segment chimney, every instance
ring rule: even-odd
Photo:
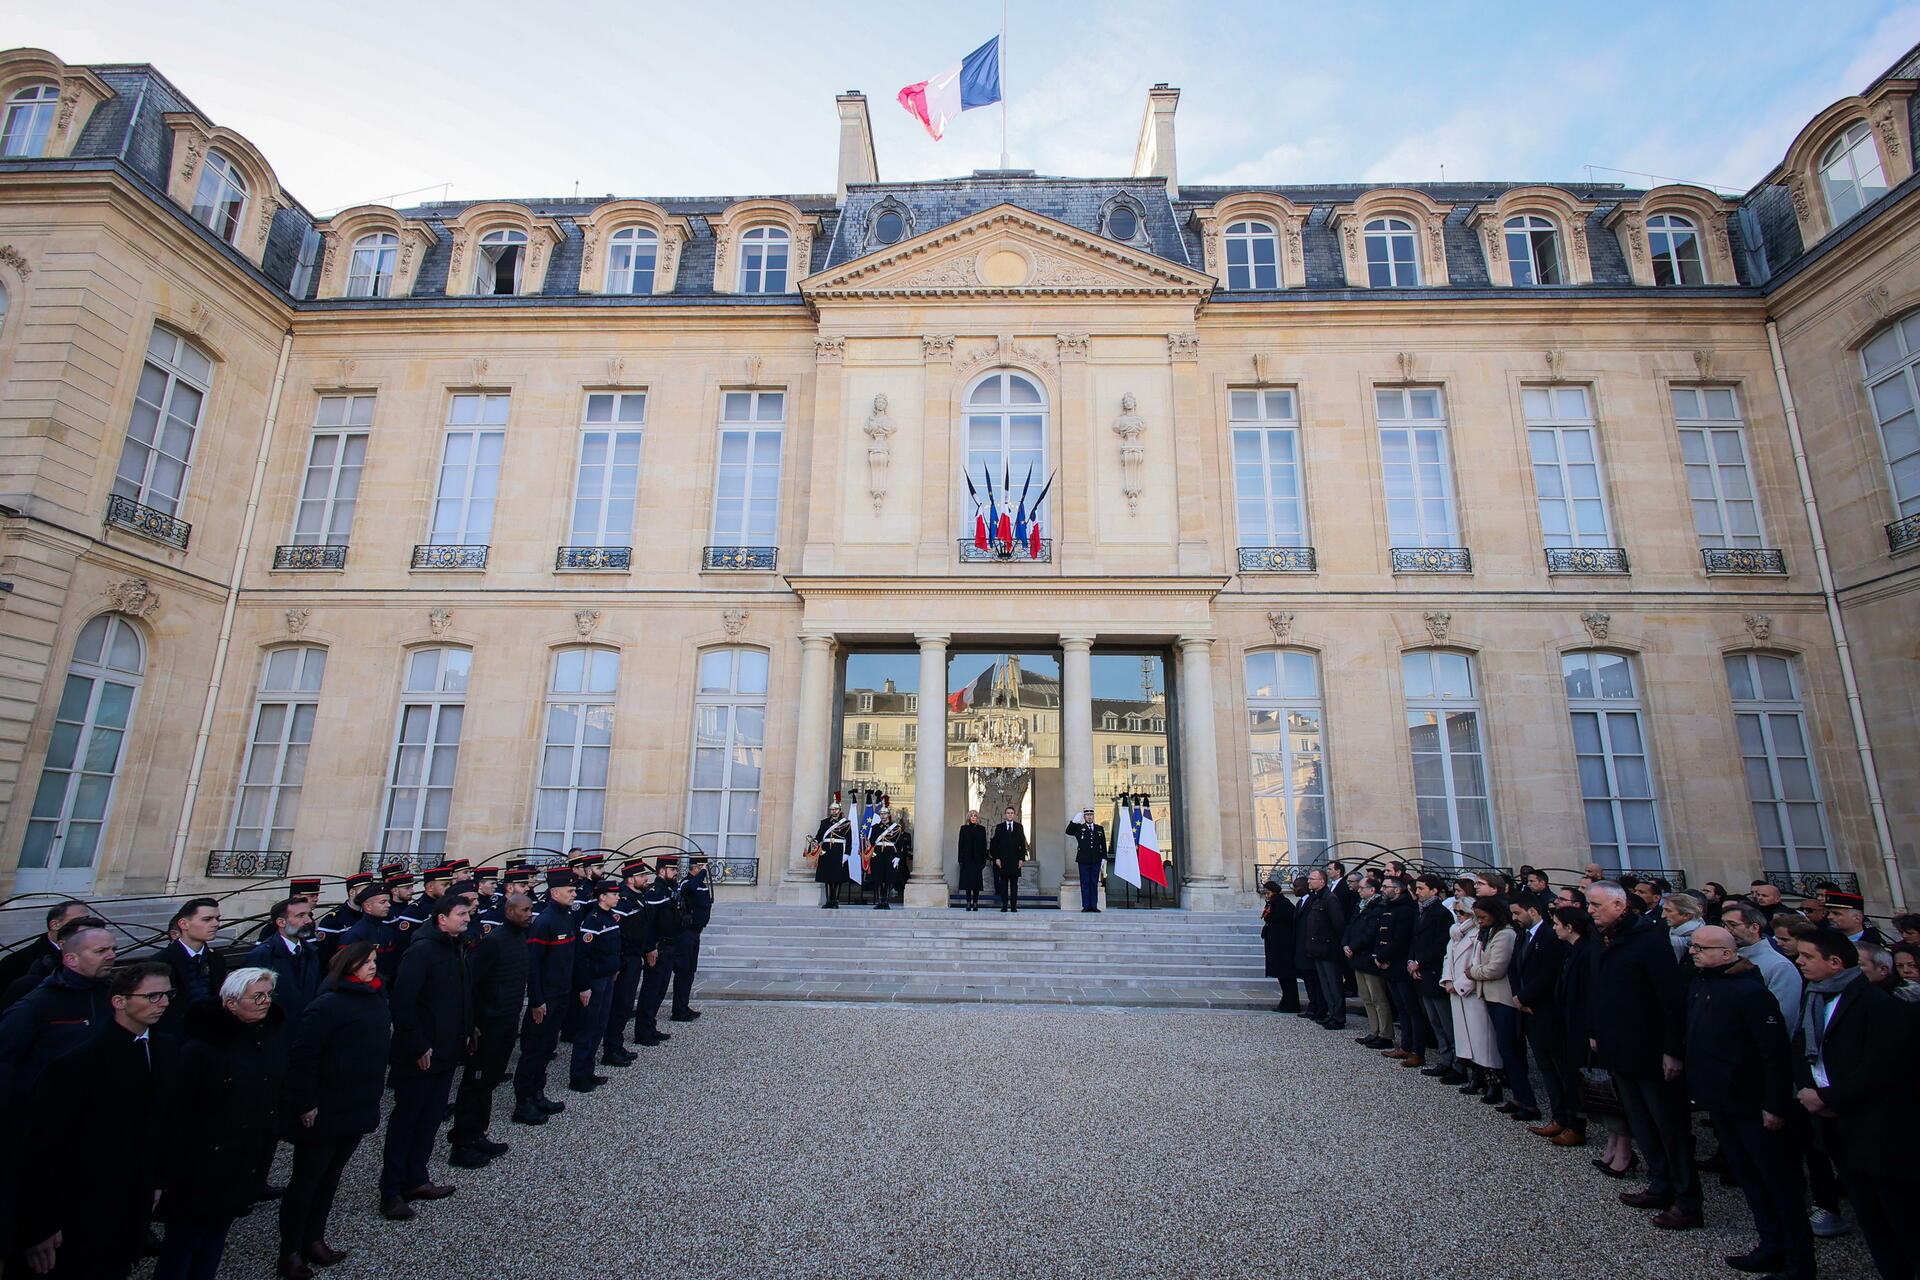
[[[1133,173],[1134,177],[1159,177],[1165,179],[1170,199],[1178,199],[1175,117],[1180,91],[1160,82],[1149,91],[1146,110],[1136,151]]]
[[[870,183],[878,181],[877,165],[866,96],[861,92],[851,90],[837,96],[836,101],[840,125],[840,133],[836,198],[841,203],[845,202],[848,186],[852,183]]]
[[[887,694],[892,694],[896,692],[895,682],[891,677],[884,680],[883,692]]]

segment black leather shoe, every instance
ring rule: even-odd
[[[1437,1078],[1447,1076],[1452,1070],[1451,1066],[1435,1066],[1421,1067],[1421,1075]]]
[[[415,1217],[415,1211],[405,1199],[399,1196],[390,1196],[381,1198],[379,1209],[382,1216],[389,1220],[398,1221],[410,1220]]]
[[[543,1093],[535,1096],[533,1100],[534,1104],[549,1115],[565,1112],[566,1104],[549,1098]]]
[[[579,1093],[590,1093],[608,1081],[608,1077],[594,1075],[570,1080],[568,1087],[571,1091]]]
[[[284,1197],[287,1189],[284,1185],[263,1184],[254,1194],[255,1202],[275,1201]]]
[[[701,1012],[696,1010],[690,1010],[683,1013],[675,1013],[670,1016],[670,1021],[679,1022],[690,1022],[696,1020],[702,1016]]]
[[[1542,1113],[1536,1108],[1523,1108],[1516,1109],[1509,1113],[1510,1118],[1516,1121],[1530,1124],[1537,1123],[1542,1117]]]
[[[603,1052],[601,1060],[604,1065],[614,1068],[624,1068],[630,1066],[638,1060],[638,1055],[623,1050],[616,1054]]]
[[[1744,1255],[1724,1257],[1725,1264],[1735,1270],[1752,1274],[1771,1274],[1782,1270],[1786,1264],[1784,1258],[1778,1255],[1770,1255],[1756,1249]]]
[[[548,1122],[548,1115],[531,1098],[518,1103],[510,1117],[512,1122],[525,1125],[543,1125]]]
[[[471,1146],[454,1149],[449,1158],[449,1163],[456,1167],[474,1169],[485,1167],[493,1157],[487,1153]]]

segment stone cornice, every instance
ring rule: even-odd
[[[996,577],[990,572],[975,577],[823,576],[788,576],[788,586],[804,600],[909,595],[963,595],[976,597],[984,590],[1001,594],[1186,599],[1213,599],[1232,579],[1222,576],[1164,577]]]

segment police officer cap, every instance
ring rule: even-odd
[[[374,897],[383,896],[390,896],[386,884],[372,883],[361,887],[355,896],[355,906],[363,906]]]
[[[1084,815],[1091,815],[1096,812],[1093,806],[1090,805],[1083,808],[1080,812]]]
[[[633,858],[622,864],[622,875],[628,877],[644,873],[650,874],[652,869],[643,858]]]
[[[581,878],[573,871],[564,867],[557,867],[546,871],[546,883],[549,888],[567,887],[576,886]]]

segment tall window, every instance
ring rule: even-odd
[[[1511,281],[1514,286],[1557,285],[1564,283],[1557,228],[1552,221],[1538,215],[1522,215],[1507,219],[1503,227]]]
[[[1309,863],[1324,858],[1330,836],[1322,706],[1317,661],[1313,655],[1295,651],[1267,651],[1247,654],[1245,667],[1252,759],[1256,856],[1258,863]],[[1164,763],[1163,748],[1155,748],[1155,764]]]
[[[609,239],[607,276],[605,290],[609,294],[648,295],[654,293],[659,240],[656,231],[646,227],[631,226],[618,229]]]
[[[1706,283],[1698,230],[1690,219],[1678,215],[1658,214],[1647,219],[1647,233],[1655,285],[1700,285]]]
[[[1833,869],[1828,826],[1812,756],[1811,743],[1796,666],[1783,656],[1743,653],[1724,657],[1742,756],[1765,868],[1778,871],[1809,872]]]
[[[1593,651],[1563,655],[1563,681],[1570,711],[1578,772],[1592,859],[1608,869],[1657,868],[1665,863],[1633,662],[1623,654]]]
[[[351,257],[346,291],[348,297],[391,297],[399,239],[395,233],[379,232],[363,236],[356,240]]]
[[[1263,221],[1250,220],[1231,223],[1226,230],[1225,245],[1227,272],[1227,287],[1232,290],[1275,289],[1280,287],[1278,260],[1278,237],[1272,225]]]
[[[1489,778],[1484,758],[1482,715],[1472,663],[1465,655],[1441,651],[1418,651],[1403,655],[1402,668],[1420,840],[1426,845],[1459,850],[1471,865],[1493,865],[1497,845],[1491,808]]]
[[[230,832],[229,847],[238,850],[290,850],[325,668],[326,650],[311,646],[278,649],[268,654],[259,684]]]
[[[382,851],[401,853],[444,853],[472,655],[465,649],[431,648],[413,651],[408,660],[385,809]]]
[[[1702,548],[1760,547],[1764,545],[1758,505],[1750,477],[1743,425],[1733,388],[1673,388],[1672,397],[1696,528]]]
[[[210,394],[213,366],[211,360],[193,344],[168,330],[156,327],[151,334],[123,451],[111,492],[172,515],[177,515],[186,488],[192,454],[206,397]]]
[[[646,402],[645,392],[589,394],[581,437],[569,544],[584,547],[631,546]]]
[[[1027,493],[1029,519],[1039,519],[1042,513],[1034,505],[1047,479],[1047,404],[1041,387],[1024,374],[999,370],[981,377],[966,395],[967,433],[967,473],[984,497],[989,483],[1003,511],[1016,512],[1023,490]]]
[[[1364,226],[1364,239],[1369,283],[1373,287],[1416,286],[1420,284],[1416,233],[1412,223],[1403,218],[1388,217],[1369,220]]]
[[[1441,391],[1436,388],[1376,389],[1376,402],[1391,545],[1402,547],[1451,547],[1458,542],[1446,420]]]
[[[291,540],[292,545],[348,545],[367,446],[375,399],[374,395],[323,395],[318,402],[304,479]]]
[[[1530,454],[1544,544],[1548,548],[1607,547],[1613,544],[1603,492],[1589,392],[1585,387],[1524,388],[1522,392]]]
[[[1886,192],[1887,182],[1869,126],[1863,121],[1852,125],[1825,150],[1818,165],[1820,184],[1833,224],[1838,225]]]
[[[550,849],[595,848],[603,844],[606,794],[620,655],[610,649],[579,647],[560,650],[554,656],[546,705],[546,724],[542,760],[535,800],[534,845]]]
[[[1308,544],[1299,451],[1299,434],[1294,392],[1290,389],[1252,390],[1235,389],[1229,392],[1236,506],[1238,517],[1238,545],[1252,547],[1300,547]]]
[[[740,236],[741,254],[739,292],[749,294],[775,294],[787,292],[791,238],[786,229],[770,226],[757,226],[749,229]]]
[[[1916,427],[1916,406],[1920,406],[1920,312],[1884,329],[1863,348],[1863,364],[1887,463],[1896,516],[1901,518],[1920,513],[1920,427]]]
[[[716,546],[776,546],[784,430],[785,393],[780,391],[731,391],[724,393],[716,479],[712,538]]]
[[[62,691],[48,751],[31,812],[19,865],[22,871],[43,871],[50,874],[30,878],[59,888],[61,871],[83,873],[72,879],[88,880],[87,869],[94,867],[147,661],[144,643],[131,621],[108,613],[90,620],[80,633]]]
[[[4,123],[0,125],[0,157],[44,157],[58,102],[58,89],[51,83],[39,83],[24,86],[8,98],[5,107]]]
[[[520,294],[528,239],[525,233],[516,229],[502,228],[486,232],[481,236],[477,246],[473,292],[477,295],[511,296]]]
[[[687,822],[687,834],[701,850],[717,856],[754,857],[757,848],[768,663],[768,655],[755,649],[710,650],[700,656],[695,711],[692,772]]]
[[[503,427],[507,420],[509,397],[504,394],[466,393],[452,396],[435,503],[430,542],[437,545],[481,545],[490,539],[504,445]]]
[[[245,178],[236,164],[221,151],[209,151],[204,159],[198,181],[191,214],[229,244],[236,243],[245,218],[249,192]]]

